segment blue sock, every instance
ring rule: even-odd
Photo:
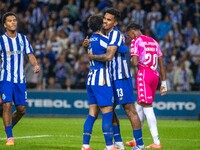
[[[122,142],[122,139],[120,133],[120,129],[119,125],[113,125],[113,133],[115,142]]]
[[[12,120],[12,129],[16,124],[17,122],[14,120]]]
[[[12,130],[12,126],[5,126],[5,130],[6,132],[7,138],[9,138],[13,137]]]
[[[136,142],[136,145],[144,145],[142,137],[142,130],[140,129],[136,130],[133,130],[133,134]]]
[[[85,121],[84,126],[83,140],[83,144],[89,144],[92,132],[92,130],[94,123],[96,119],[96,118],[90,115],[88,115]]]
[[[112,142],[113,136],[113,130],[112,123],[113,113],[112,111],[104,114],[102,114],[102,129],[104,136],[105,141],[107,146],[111,145],[114,143]]]

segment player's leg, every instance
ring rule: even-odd
[[[12,128],[16,125],[23,116],[25,114],[26,110],[26,106],[18,105],[17,107],[16,105],[16,110],[17,111],[13,112],[12,117]]]
[[[145,76],[145,88],[144,90],[146,94],[145,95],[145,101],[140,104],[143,106],[143,110],[146,117],[147,121],[154,143],[148,146],[145,147],[148,148],[162,148],[162,146],[161,146],[158,134],[157,123],[156,117],[154,112],[152,104],[154,99],[154,95],[155,95],[159,79],[158,75],[156,74],[151,70],[146,70],[146,74],[148,74],[149,75]]]
[[[106,150],[114,150],[115,148],[112,141],[113,139],[113,129],[112,125],[113,113],[113,90],[111,86],[103,85],[105,86],[92,86],[93,91],[98,105],[102,113],[102,129],[106,145]]]
[[[3,114],[2,118],[3,116],[4,127],[6,134],[7,138],[6,141],[6,145],[9,146],[14,145],[14,140],[12,130],[12,103],[13,87],[13,83],[7,82],[2,81],[0,86],[1,86],[2,101],[3,105]]]
[[[116,82],[118,81],[113,81],[113,89],[115,104],[113,108],[113,121],[112,123],[113,127],[114,141],[115,147],[116,147],[120,150],[125,150],[125,145],[124,147],[123,141],[121,135],[120,128],[120,124],[119,120],[115,111],[115,107],[119,104],[119,100],[117,88],[117,84]]]
[[[133,135],[136,142],[136,146],[141,147],[145,146],[144,145],[143,139],[142,136],[142,132],[141,123],[138,115],[135,109],[135,108],[134,104],[124,104],[123,107],[130,122],[133,130]]]
[[[141,126],[143,126],[145,118],[143,108],[140,104],[136,103],[135,106],[137,112],[141,122]]]
[[[120,129],[120,125],[119,120],[115,111],[115,107],[113,110],[113,122],[112,120],[113,129],[114,143],[115,147],[116,147],[120,150],[124,150],[125,149],[122,139]]]
[[[6,144],[7,146],[14,145],[13,135],[12,130],[12,113],[11,115],[12,111],[12,103],[10,102],[5,102],[7,103],[3,103],[3,116],[4,128],[6,133],[7,139]]]
[[[13,98],[15,99],[13,99],[16,109],[12,115],[12,127],[14,127],[20,120],[22,118],[26,111],[27,101],[27,95],[26,86],[23,82],[23,84],[14,84],[14,91]]]
[[[90,141],[92,133],[93,126],[98,116],[99,109],[97,105],[97,100],[96,102],[95,94],[91,88],[91,86],[87,86],[88,99],[89,109],[89,113],[84,123],[83,130],[83,142],[81,150],[93,150],[90,147]]]
[[[100,107],[100,109],[102,113],[102,129],[106,145],[106,150],[112,150],[113,146],[113,141],[112,143],[113,137],[113,129],[112,125],[113,113],[113,107],[111,106],[102,106],[104,107]]]
[[[83,141],[82,150],[88,150],[92,149],[90,147],[90,141],[92,133],[92,131],[94,123],[98,116],[99,109],[97,105],[95,104],[91,105],[89,105],[89,113],[85,121],[83,129]]]
[[[153,141],[154,143],[148,146],[145,147],[147,148],[160,148],[162,147],[160,143],[158,132],[157,123],[156,117],[152,106],[148,107],[150,106],[144,106],[144,113],[146,117],[147,121],[150,131],[151,135],[152,135]]]
[[[124,99],[123,107],[125,111],[127,116],[129,119],[132,126],[133,131],[133,135],[134,139],[131,141],[126,142],[126,145],[129,146],[135,147],[136,146],[142,148],[144,147],[144,143],[142,137],[142,131],[141,122],[137,112],[134,103],[135,103],[134,94],[133,96],[133,91],[132,78],[128,79],[123,81],[124,88],[123,86],[124,95],[123,99]],[[137,86],[139,85],[137,82]]]
[[[137,112],[141,122],[141,126],[143,126],[144,121],[145,117],[144,116],[143,107],[137,103],[135,106]],[[130,141],[128,141],[127,140],[126,145],[131,147],[135,147],[136,145],[135,139],[134,139]]]

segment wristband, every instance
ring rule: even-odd
[[[167,84],[166,79],[165,81],[161,81],[161,87],[163,87],[163,88],[162,92],[166,92],[167,90]]]

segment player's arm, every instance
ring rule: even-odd
[[[167,90],[166,77],[166,73],[164,63],[163,58],[161,55],[159,58],[158,56],[158,61],[160,68],[161,81],[160,94],[163,95],[167,94]]]
[[[106,53],[99,55],[93,55],[91,51],[87,53],[89,54],[88,55],[91,60],[102,61],[108,61],[112,60],[114,56],[116,51],[117,51],[117,46],[108,46],[107,49]]]
[[[132,55],[131,60],[132,65],[134,66],[138,66],[138,56],[136,55]]]
[[[34,73],[38,73],[40,71],[40,67],[37,62],[36,57],[35,58],[34,54],[29,54],[28,57],[29,61],[34,68]]]
[[[119,46],[117,50],[118,53],[122,53],[123,54],[128,52],[128,47],[125,45],[121,45],[123,46]]]

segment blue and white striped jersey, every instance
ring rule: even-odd
[[[26,36],[19,33],[16,34],[18,35],[14,38],[12,38],[8,37],[6,33],[1,36],[0,37],[0,52],[2,61],[1,66],[1,72],[0,81],[7,81],[15,83],[26,83],[25,78],[23,66],[24,64],[24,54],[28,55],[33,53],[33,50]]]
[[[109,67],[111,74],[111,79],[114,80],[122,79],[131,77],[132,76],[129,68],[127,63],[127,59],[125,55],[125,53],[119,53],[118,48],[119,50],[119,47],[125,44],[123,40],[123,37],[121,32],[116,27],[108,34],[109,40],[108,46],[116,46],[118,47],[117,52],[116,52],[114,57],[109,63]]]
[[[88,75],[87,85],[94,85],[101,86],[106,85],[110,87],[111,86],[110,75],[108,69],[108,62],[97,61],[95,60],[91,60],[90,63],[90,71]],[[89,38],[90,44],[88,48],[88,50],[91,50],[93,54],[97,55],[104,54],[106,52],[108,41],[108,37],[104,36],[105,35],[95,34],[91,34],[93,35]]]

